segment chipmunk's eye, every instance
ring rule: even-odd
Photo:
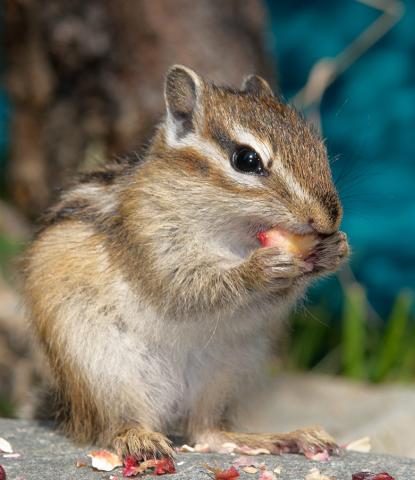
[[[256,174],[261,175],[266,174],[260,157],[257,152],[249,147],[241,146],[236,149],[232,156],[232,166],[238,171],[245,173]]]

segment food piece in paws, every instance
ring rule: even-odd
[[[305,258],[318,243],[318,238],[314,235],[310,234],[304,235],[297,234],[278,228],[273,228],[266,231],[262,231],[257,234],[257,237],[263,247],[279,247],[281,250],[299,257]]]

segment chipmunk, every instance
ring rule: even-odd
[[[166,113],[141,160],[122,163],[80,178],[44,216],[44,225],[26,254],[24,288],[26,304],[37,336],[48,358],[57,405],[56,414],[74,440],[114,446],[122,456],[132,455],[139,459],[174,455],[169,434],[180,431],[192,443],[208,443],[212,448],[228,441],[243,445],[266,448],[273,452],[336,449],[333,439],[322,430],[306,429],[284,434],[239,433],[230,431],[233,410],[255,379],[262,376],[273,345],[273,334],[313,279],[336,270],[349,253],[346,235],[338,231],[343,211],[332,179],[324,143],[295,110],[280,101],[265,80],[255,74],[246,78],[240,90],[211,84],[188,68],[178,65],[169,68],[165,82]],[[262,248],[257,235],[276,226],[297,235],[314,235],[317,244],[305,259],[275,247]]]

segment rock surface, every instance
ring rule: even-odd
[[[415,458],[415,389],[413,385],[397,385],[391,384],[371,385],[355,382],[342,378],[306,373],[308,374],[280,374],[270,382],[268,390],[261,393],[255,393],[254,398],[248,398],[245,406],[238,419],[239,429],[247,431],[289,431],[315,424],[321,424],[341,445],[365,436],[370,436],[373,452]]]
[[[90,459],[86,456],[90,449],[78,447],[46,425],[40,425],[32,422],[0,419],[0,437],[6,438],[11,444],[15,452],[22,455],[17,458],[7,458],[0,454],[0,464],[4,467],[8,480],[81,480],[122,479],[121,469],[110,472],[96,472],[90,466]],[[275,476],[280,480],[303,480],[312,468],[317,468],[323,473],[337,480],[351,480],[352,474],[364,470],[379,472],[386,471],[397,480],[413,480],[415,476],[415,460],[383,455],[351,453],[346,453],[338,457],[334,457],[328,462],[314,462],[297,455],[269,456],[255,457],[260,462],[264,462],[272,471],[276,466],[281,466],[281,474]],[[210,454],[179,454],[176,458],[178,472],[165,478],[177,479],[206,480],[210,478],[204,464],[228,468],[236,457],[230,455]],[[259,473],[251,474],[241,472],[240,480],[259,478]],[[86,463],[85,467],[76,467],[77,460]]]

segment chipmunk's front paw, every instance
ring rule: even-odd
[[[264,286],[270,286],[278,288],[285,288],[289,287],[293,284],[293,280],[298,277],[307,272],[307,264],[301,259],[289,253],[283,252],[277,247],[271,247],[269,248],[260,248],[253,253],[250,259],[250,266],[255,275],[257,280]]]
[[[306,262],[312,264],[313,268],[312,272],[318,273],[329,272],[337,270],[342,263],[346,260],[350,252],[346,234],[343,232],[337,232],[321,240],[318,245],[314,248],[312,253],[306,258]]]
[[[125,430],[117,435],[113,442],[114,447],[119,455],[123,458],[131,456],[140,461],[156,458],[163,458],[168,457],[170,458],[174,456],[174,451],[171,442],[163,434],[142,429],[138,427],[133,427]]]

